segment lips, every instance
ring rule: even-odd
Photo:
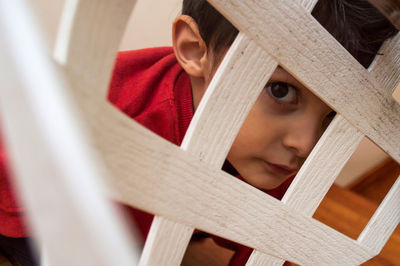
[[[275,164],[267,162],[265,162],[266,165],[268,170],[276,174],[283,175],[287,176],[295,174],[298,170],[297,168],[292,167],[284,165]]]

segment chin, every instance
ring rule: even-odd
[[[274,189],[278,187],[290,177],[281,177],[273,175],[267,175],[263,174],[262,176],[250,176],[247,178],[243,177],[244,180],[249,184],[259,189],[264,190],[270,190]]]

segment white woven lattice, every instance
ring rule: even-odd
[[[395,160],[400,163],[400,107],[391,96],[399,80],[400,36],[396,37],[382,47],[384,56],[378,58],[367,71],[314,20],[310,12],[316,1],[270,0],[215,0],[209,1],[241,31],[226,56],[198,108],[181,147],[176,146],[162,139],[123,115],[106,102],[105,96],[115,54],[134,0],[69,0],[67,7],[55,57],[62,69],[80,113],[87,124],[92,149],[101,156],[109,173],[103,178],[108,180],[108,193],[119,201],[157,214],[141,259],[141,265],[179,265],[194,228],[212,233],[257,249],[249,259],[248,265],[279,265],[286,259],[302,265],[357,265],[378,254],[400,220],[400,181],[397,181],[357,241],[351,239],[311,218],[315,210],[345,163],[364,136],[368,136]],[[283,199],[279,201],[219,170],[232,142],[252,105],[277,65],[283,67],[336,110],[338,114],[312,152]],[[97,254],[107,262],[100,262],[69,247],[75,244],[81,248],[101,240],[93,232],[79,246],[74,238],[65,247],[67,251],[86,258],[84,265],[110,265],[104,247],[95,247],[92,254]],[[13,127],[12,121],[19,110],[8,104],[9,90],[1,89],[1,110],[9,136],[23,125]],[[34,215],[38,232],[46,245],[57,242],[48,233],[51,228],[45,228],[47,216]],[[54,265],[71,265],[50,245],[49,256]],[[4,14],[8,12],[1,12],[3,36],[12,35],[12,31],[3,30],[17,22]],[[18,57],[19,49],[10,58],[3,53],[4,61],[23,65],[25,59]],[[37,119],[41,107],[27,104],[26,112],[33,112],[32,120]],[[46,134],[39,130],[32,140],[40,139],[45,146]],[[33,202],[42,188],[38,186],[27,199]],[[66,231],[64,235],[74,236],[88,227],[77,227],[73,233]],[[55,198],[61,198],[64,187],[54,187]],[[38,129],[43,124],[26,124],[25,130]],[[3,38],[4,45],[14,46],[16,40]],[[0,0],[0,10],[4,11],[10,0]],[[48,59],[45,52],[24,46],[27,51],[38,52]],[[50,159],[54,155],[52,147],[43,151]],[[13,144],[10,148],[21,151],[27,146]],[[24,80],[24,73],[5,81]],[[22,166],[30,158],[23,158],[15,154]],[[31,173],[23,173],[21,180],[26,183]],[[41,212],[37,201],[33,206],[34,211]],[[83,196],[76,194],[78,205]],[[49,70],[48,78],[53,76],[53,70]],[[24,114],[20,120],[30,118]],[[74,206],[72,201],[63,204]],[[15,136],[14,144],[20,140]],[[245,94],[248,100],[242,101]]]

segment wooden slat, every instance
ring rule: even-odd
[[[285,0],[266,0],[261,2],[254,0],[245,1],[235,0],[226,1],[218,0],[209,1],[242,31],[260,45],[297,79],[305,84],[317,95],[323,99],[336,110],[348,121],[377,144],[393,158],[400,163],[400,150],[396,147],[400,141],[400,135],[397,130],[400,126],[400,105],[396,104],[393,98],[385,97],[375,79],[320,25],[315,20],[311,15],[301,8],[297,1]]]
[[[308,179],[313,179],[312,176],[314,175],[304,175],[305,172],[309,173],[305,169],[312,171],[311,167],[304,166],[297,175],[295,180],[292,184],[289,191],[282,200],[284,202],[289,203],[289,205],[295,205],[295,202],[300,203],[304,196],[299,200],[295,201],[293,196],[299,193],[303,195],[307,194],[300,188],[304,188],[307,183]],[[284,261],[268,254],[262,253],[254,250],[247,264],[245,264],[249,266],[254,265],[267,265],[271,264],[278,265],[282,265]],[[326,176],[331,179],[326,181],[325,189],[321,191],[315,190],[313,191],[317,193],[311,193],[308,197],[314,200],[308,204],[303,204],[311,209],[315,206],[317,206],[324,196],[327,190],[330,186],[336,176]],[[308,12],[311,12],[318,0],[301,0],[300,3]],[[309,162],[312,157],[311,155],[316,153],[315,148],[307,161],[305,165]],[[324,138],[318,142],[320,143],[326,139]],[[319,197],[314,197],[315,194],[319,195]],[[319,184],[324,184],[321,182],[316,182]],[[328,133],[323,134],[326,136]],[[325,152],[329,152],[327,149]],[[320,158],[326,158],[325,156]],[[308,186],[312,188],[312,185]]]
[[[262,89],[275,69],[277,65],[265,52],[243,35],[240,33],[232,45],[220,66],[199,105],[182,143],[181,149],[195,155],[202,161],[206,162],[213,167],[220,169],[239,129]],[[175,265],[180,264],[194,228],[190,231],[187,227],[183,225],[179,233],[179,224],[174,225],[175,234],[170,234],[170,228],[174,222],[159,216],[151,229],[152,241],[146,243],[141,261],[147,263],[141,265],[157,265],[157,262],[164,261],[162,265]],[[179,250],[180,257],[174,255]],[[167,253],[172,258],[165,259]],[[157,246],[153,247],[156,242]]]
[[[379,254],[379,253],[397,226],[400,221],[400,210],[399,206],[400,198],[400,179],[399,177],[371,219],[366,227],[358,238],[358,242],[365,247],[375,252],[375,254]]]
[[[102,172],[87,144],[83,123],[75,115],[76,111],[62,77],[55,69],[32,14],[25,1],[14,1],[0,0],[0,79],[3,84],[0,89],[0,106],[2,118],[2,130],[6,139],[7,152],[10,156],[17,183],[29,215],[30,227],[41,247],[45,246],[50,265],[134,265],[137,257],[127,233],[109,201],[105,200],[102,195],[102,185],[99,181]]]
[[[400,32],[397,35],[383,44],[379,51],[379,55],[376,56],[374,60],[370,65],[369,70],[372,76],[373,76],[383,89],[381,92],[387,97],[390,98],[392,93],[397,87],[400,83]]]
[[[393,97],[400,105],[400,86],[399,88],[400,80],[400,32],[394,38],[390,40],[385,42],[382,46],[379,52],[382,56],[376,56],[375,59],[369,68],[372,74],[383,88],[387,89],[383,92],[389,97]]]
[[[316,4],[317,4],[318,0],[300,0],[300,2],[301,6],[302,6],[309,12],[311,12]]]
[[[257,98],[277,66],[277,63],[253,42],[244,35],[240,33],[218,69],[210,85],[207,89],[190,125],[181,146],[185,150],[199,157],[201,161],[205,161],[209,164],[217,168],[221,168],[228,152],[242,124]]]
[[[187,226],[161,216],[155,216],[152,223],[140,260],[139,266],[154,265],[180,265],[194,230],[193,226]]]
[[[129,18],[135,4],[136,0],[67,0],[65,7],[57,40],[54,56],[57,62],[62,65],[74,89],[77,84],[85,84],[92,90],[86,90],[77,97],[96,97],[105,99],[111,73],[118,48],[126,27]]]
[[[272,256],[268,254],[262,253],[254,250],[248,261],[248,262],[245,264],[249,266],[254,265],[282,265],[284,262],[284,260]],[[303,7],[308,11],[311,12],[317,2],[317,0],[301,0],[300,2]]]
[[[400,213],[398,204],[400,201],[400,179],[398,178],[372,218],[360,236],[358,240],[361,244],[378,254],[381,250],[400,221]],[[394,38],[383,45],[380,52],[384,56],[377,56],[370,67],[371,74],[375,76],[377,81],[380,82],[385,89],[384,92],[389,98],[391,92],[398,86],[400,79],[400,34],[397,34]],[[398,142],[397,147],[400,145]]]
[[[215,168],[211,168],[193,156],[152,133],[110,107],[102,110],[102,120],[114,121],[113,124],[99,122],[98,127],[103,129],[98,135],[104,140],[100,147],[113,176],[113,182],[109,184],[109,191],[115,199],[125,203],[172,220],[243,244],[265,252],[270,252],[301,264],[307,261],[330,262],[334,257],[337,262],[349,263],[345,256],[352,254],[350,262],[355,264],[370,256],[367,251],[357,246],[354,241],[313,220],[300,214],[295,210],[286,208],[281,202]],[[292,253],[293,244],[301,240],[305,244]],[[312,252],[320,248],[325,249],[332,257]],[[115,154],[122,155],[123,160],[114,157]],[[121,130],[121,125],[129,130]],[[334,243],[329,243],[331,239],[335,239]],[[108,135],[115,136],[110,139]],[[277,217],[276,212],[280,213]]]
[[[171,221],[160,216],[156,216],[153,220],[149,234],[146,241],[146,245],[141,256],[139,265],[179,265],[184,255],[186,249],[187,243],[189,243],[193,231],[192,227],[187,226]]]
[[[153,220],[139,263],[140,266],[153,265],[180,265],[194,230],[193,227],[181,224],[169,219],[156,215]]]
[[[96,150],[101,150],[101,143],[96,142],[100,128],[96,127],[95,124],[103,124],[109,121],[102,119],[101,111],[104,105],[110,105],[106,100],[106,92],[108,88],[109,81],[119,45],[122,39],[129,16],[135,6],[136,0],[118,0],[114,1],[100,0],[66,0],[54,53],[54,60],[61,66],[62,70],[66,75],[76,102],[89,127],[89,132],[90,136],[89,143]]]
[[[299,210],[307,216],[312,216],[321,201],[326,194],[345,164],[357,148],[363,138],[362,134],[339,115],[337,115],[334,120],[319,141],[309,156],[286,193],[282,200],[288,206]]]
[[[400,2],[397,0],[368,0],[371,4],[377,8],[399,31],[400,29]]]
[[[278,266],[282,265],[285,261],[283,259],[271,256],[271,255],[254,250],[248,260],[246,264],[246,266],[251,265],[258,266],[269,265],[274,266]]]

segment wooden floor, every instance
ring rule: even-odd
[[[393,159],[388,159],[358,179],[357,181],[350,185],[348,189],[341,188],[337,186],[333,186],[321,204],[314,217],[319,220],[354,239],[356,239],[366,224],[393,184],[400,174],[400,167]],[[400,227],[399,225],[380,254],[363,265],[400,265]]]
[[[378,206],[378,204],[359,195],[353,192],[334,185],[330,190],[313,217],[328,225],[338,231],[356,240],[357,238]],[[378,256],[363,264],[364,265],[400,265],[400,227],[398,226],[386,245]]]
[[[0,253],[0,266],[13,266],[4,256]]]

